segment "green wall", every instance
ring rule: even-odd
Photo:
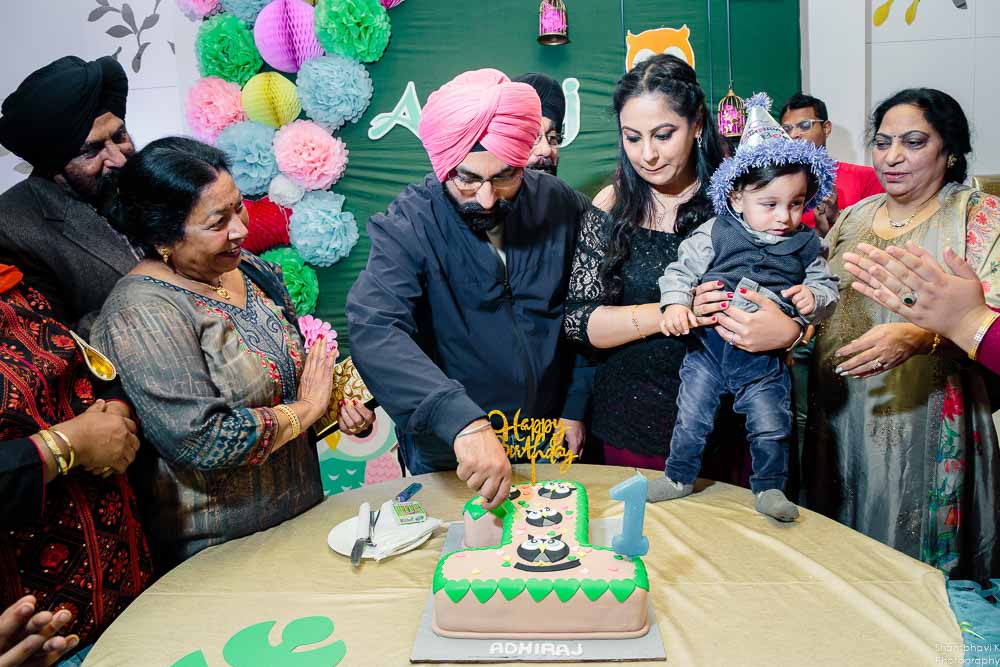
[[[340,333],[344,355],[350,351],[343,309],[347,292],[367,260],[369,247],[365,228],[369,215],[385,209],[399,191],[431,170],[417,137],[399,125],[375,142],[368,137],[369,123],[377,114],[392,112],[410,80],[422,104],[433,90],[463,70],[494,66],[513,77],[528,71],[543,71],[558,79],[574,77],[580,81],[580,133],[561,153],[560,176],[573,186],[591,195],[611,180],[616,162],[617,138],[609,108],[613,89],[625,66],[624,33],[688,24],[698,77],[714,105],[727,91],[726,0],[566,0],[571,43],[554,48],[536,43],[538,0],[476,0],[470,3],[439,0],[410,0],[390,11],[393,31],[389,47],[381,60],[368,67],[375,85],[372,103],[360,121],[339,132],[350,152],[348,170],[333,190],[346,196],[346,209],[355,213],[362,238],[349,256],[332,267],[318,270],[321,289],[317,316],[332,323]],[[801,86],[798,0],[731,0],[734,83],[737,92],[745,97],[756,91],[766,90],[778,105]]]

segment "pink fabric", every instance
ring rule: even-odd
[[[991,326],[980,344],[977,354],[977,360],[985,367],[994,373],[1000,375],[1000,317]]]
[[[423,108],[419,129],[419,134],[438,178],[443,182],[452,170],[464,160],[477,142],[509,166],[526,167],[542,121],[540,101],[533,88],[528,84],[512,82],[499,70],[486,68],[463,73],[431,94]]]

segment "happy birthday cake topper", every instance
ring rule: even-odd
[[[509,422],[505,413],[499,410],[492,410],[487,414],[492,424],[494,416],[498,417],[501,424],[500,428],[494,428],[495,435],[504,445],[507,457],[514,460],[528,460],[531,464],[531,484],[536,484],[536,461],[547,460],[552,464],[560,463],[559,474],[565,476],[577,455],[569,450],[565,445],[566,426],[560,419],[521,418],[520,408],[515,414],[513,420]]]

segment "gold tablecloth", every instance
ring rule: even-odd
[[[954,658],[963,638],[948,604],[943,576],[936,570],[809,510],[795,524],[780,524],[754,512],[750,491],[721,483],[707,483],[708,487],[687,499],[647,506],[645,529],[651,548],[645,557],[657,618],[671,665],[827,665],[839,667],[861,665],[934,664],[940,659]],[[453,473],[439,473],[370,486],[333,496],[305,514],[265,532],[208,549],[171,571],[137,599],[104,634],[86,659],[86,667],[168,665],[199,649],[210,667],[224,666],[223,645],[239,630],[262,621],[278,621],[270,636],[276,644],[286,622],[317,614],[334,620],[334,637],[345,642],[347,653],[340,665],[401,666],[409,664],[410,651],[444,539],[443,529],[416,551],[353,569],[348,559],[331,551],[326,542],[329,529],[355,514],[364,499],[377,506],[414,480],[425,485],[417,497],[431,516],[457,521],[470,492]],[[620,515],[622,504],[609,498],[608,489],[635,472],[626,468],[574,465],[567,477],[587,485],[592,519]],[[539,479],[560,478],[555,468],[539,466]],[[662,472],[642,471],[651,478]]]

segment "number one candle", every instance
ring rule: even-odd
[[[624,556],[641,556],[647,554],[649,547],[648,538],[643,535],[644,518],[646,502],[647,484],[646,478],[639,473],[612,488],[609,495],[614,499],[624,501],[625,505],[622,533],[613,537],[612,546],[615,552]]]

